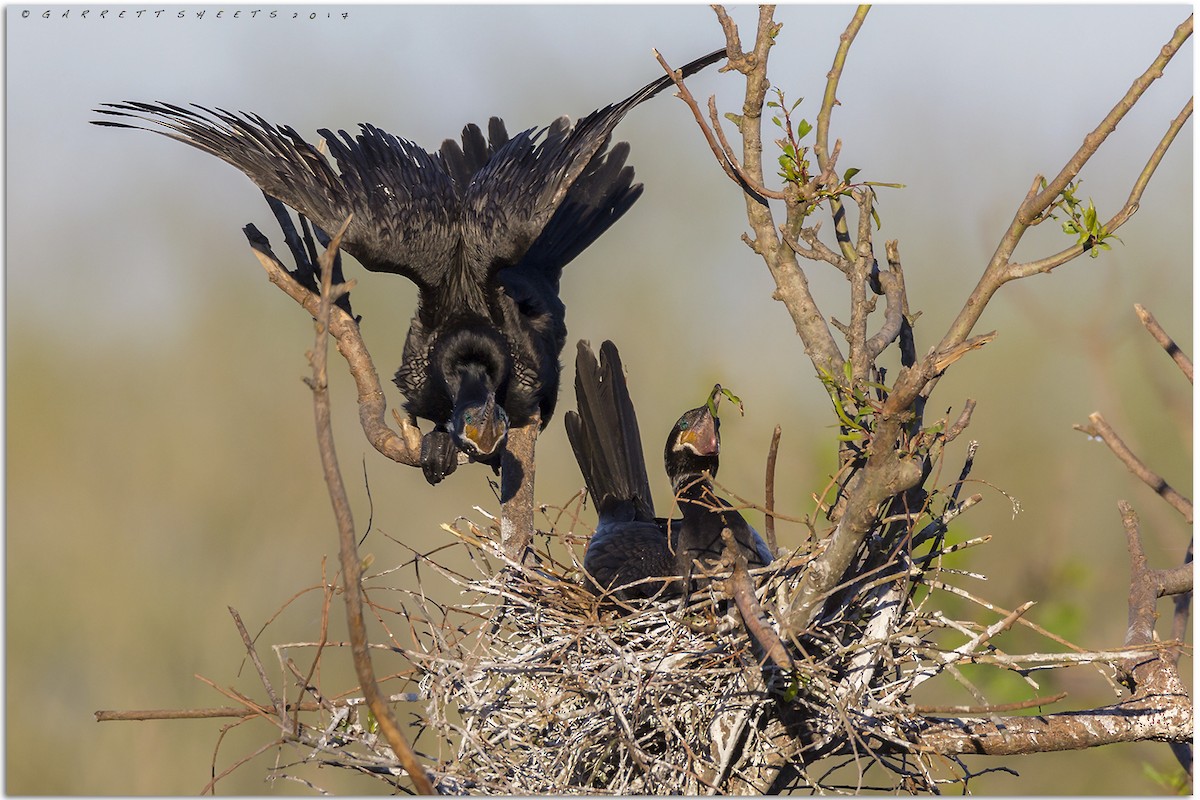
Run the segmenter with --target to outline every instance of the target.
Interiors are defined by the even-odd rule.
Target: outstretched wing
[[[611,225],[636,199],[636,191],[629,186],[633,172],[623,173],[624,153],[609,155],[619,169],[607,170],[595,160],[606,148],[613,130],[631,109],[674,84],[666,74],[621,101],[594,111],[572,125],[564,118],[535,133],[533,128],[519,133],[500,146],[478,172],[463,194],[464,243],[474,257],[464,259],[466,265],[491,271],[505,265],[517,264],[534,244],[584,175],[603,175],[604,182],[596,182],[586,191],[594,196],[608,199],[610,208],[594,213],[593,223],[608,217],[606,224],[591,226],[589,234],[563,246],[560,254],[573,257]],[[685,65],[680,71],[684,78],[726,56],[723,48]],[[625,180],[623,189],[614,191],[617,180]],[[488,275],[474,275],[475,280],[485,280]]]
[[[446,279],[459,237],[459,199],[453,182],[440,157],[370,125],[362,125],[358,137],[321,130],[340,173],[331,166],[327,158],[289,126],[275,126],[256,115],[194,106],[190,109],[166,103],[126,102],[95,110],[118,120],[94,120],[97,125],[148,130],[180,141],[217,157],[242,171],[266,193],[279,199],[327,230],[337,230],[350,214],[355,215],[341,245],[369,269],[404,274],[424,289],[441,284]]]

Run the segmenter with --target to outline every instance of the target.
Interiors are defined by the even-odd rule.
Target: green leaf
[[[779,117],[772,117],[772,122],[781,128],[783,127],[783,123]]]
[[[802,119],[797,127],[797,137],[803,139],[812,129],[812,125],[807,122],[807,120]]]
[[[843,180],[848,183],[851,181],[854,176],[858,174],[861,170],[858,168],[850,168],[845,171],[843,176]]]
[[[737,405],[742,415],[745,415],[744,405],[740,398],[719,384],[714,387],[708,399],[707,404],[710,413],[716,418],[717,412],[716,400],[719,394],[724,396],[731,402]]]

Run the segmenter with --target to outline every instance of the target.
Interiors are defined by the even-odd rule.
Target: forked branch
[[[386,418],[386,399],[373,363],[355,320],[343,310],[335,307],[330,313],[328,330],[337,342],[338,350],[346,360],[357,389],[360,423],[369,442],[383,455],[397,462],[412,466],[420,466],[421,432],[411,417],[396,415],[400,428],[399,434],[387,425]],[[267,273],[270,281],[301,306],[314,318],[319,314],[320,297],[297,282],[272,251],[268,239],[252,224],[248,224],[243,230],[255,255]]]
[[[1080,244],[1049,258],[1024,264],[1012,263],[1011,257],[1028,228],[1038,223],[1053,204],[1154,81],[1161,77],[1164,69],[1191,35],[1193,20],[1190,15],[1177,29],[1149,66],[1094,130],[1085,137],[1083,143],[1055,177],[1043,187],[1041,175],[1035,179],[1025,199],[1021,204],[976,287],[943,338],[939,348],[944,348],[965,340],[999,287],[1012,280],[1052,269],[1082,254],[1086,248]],[[1122,224],[1136,211],[1141,194],[1176,135],[1191,115],[1193,102],[1189,99],[1183,110],[1172,122],[1136,181],[1125,205],[1105,226],[1111,232]]]

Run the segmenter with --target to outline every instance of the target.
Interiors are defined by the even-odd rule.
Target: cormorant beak
[[[719,454],[720,442],[718,431],[719,427],[719,421],[710,410],[711,398],[710,403],[688,412],[681,419],[681,423],[686,422],[686,426],[682,425],[678,437],[678,443],[677,448],[686,448],[700,456],[715,456]]]
[[[486,459],[496,453],[506,438],[509,426],[509,420],[503,408],[496,403],[494,395],[489,394],[486,400],[481,404],[464,408],[458,418],[458,438],[465,451],[474,459]]]

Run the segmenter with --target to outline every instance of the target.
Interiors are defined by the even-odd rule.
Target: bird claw
[[[421,452],[421,464],[426,479],[431,485],[435,485],[455,471],[458,465],[458,450],[450,433],[444,430],[434,430],[422,437]]]

